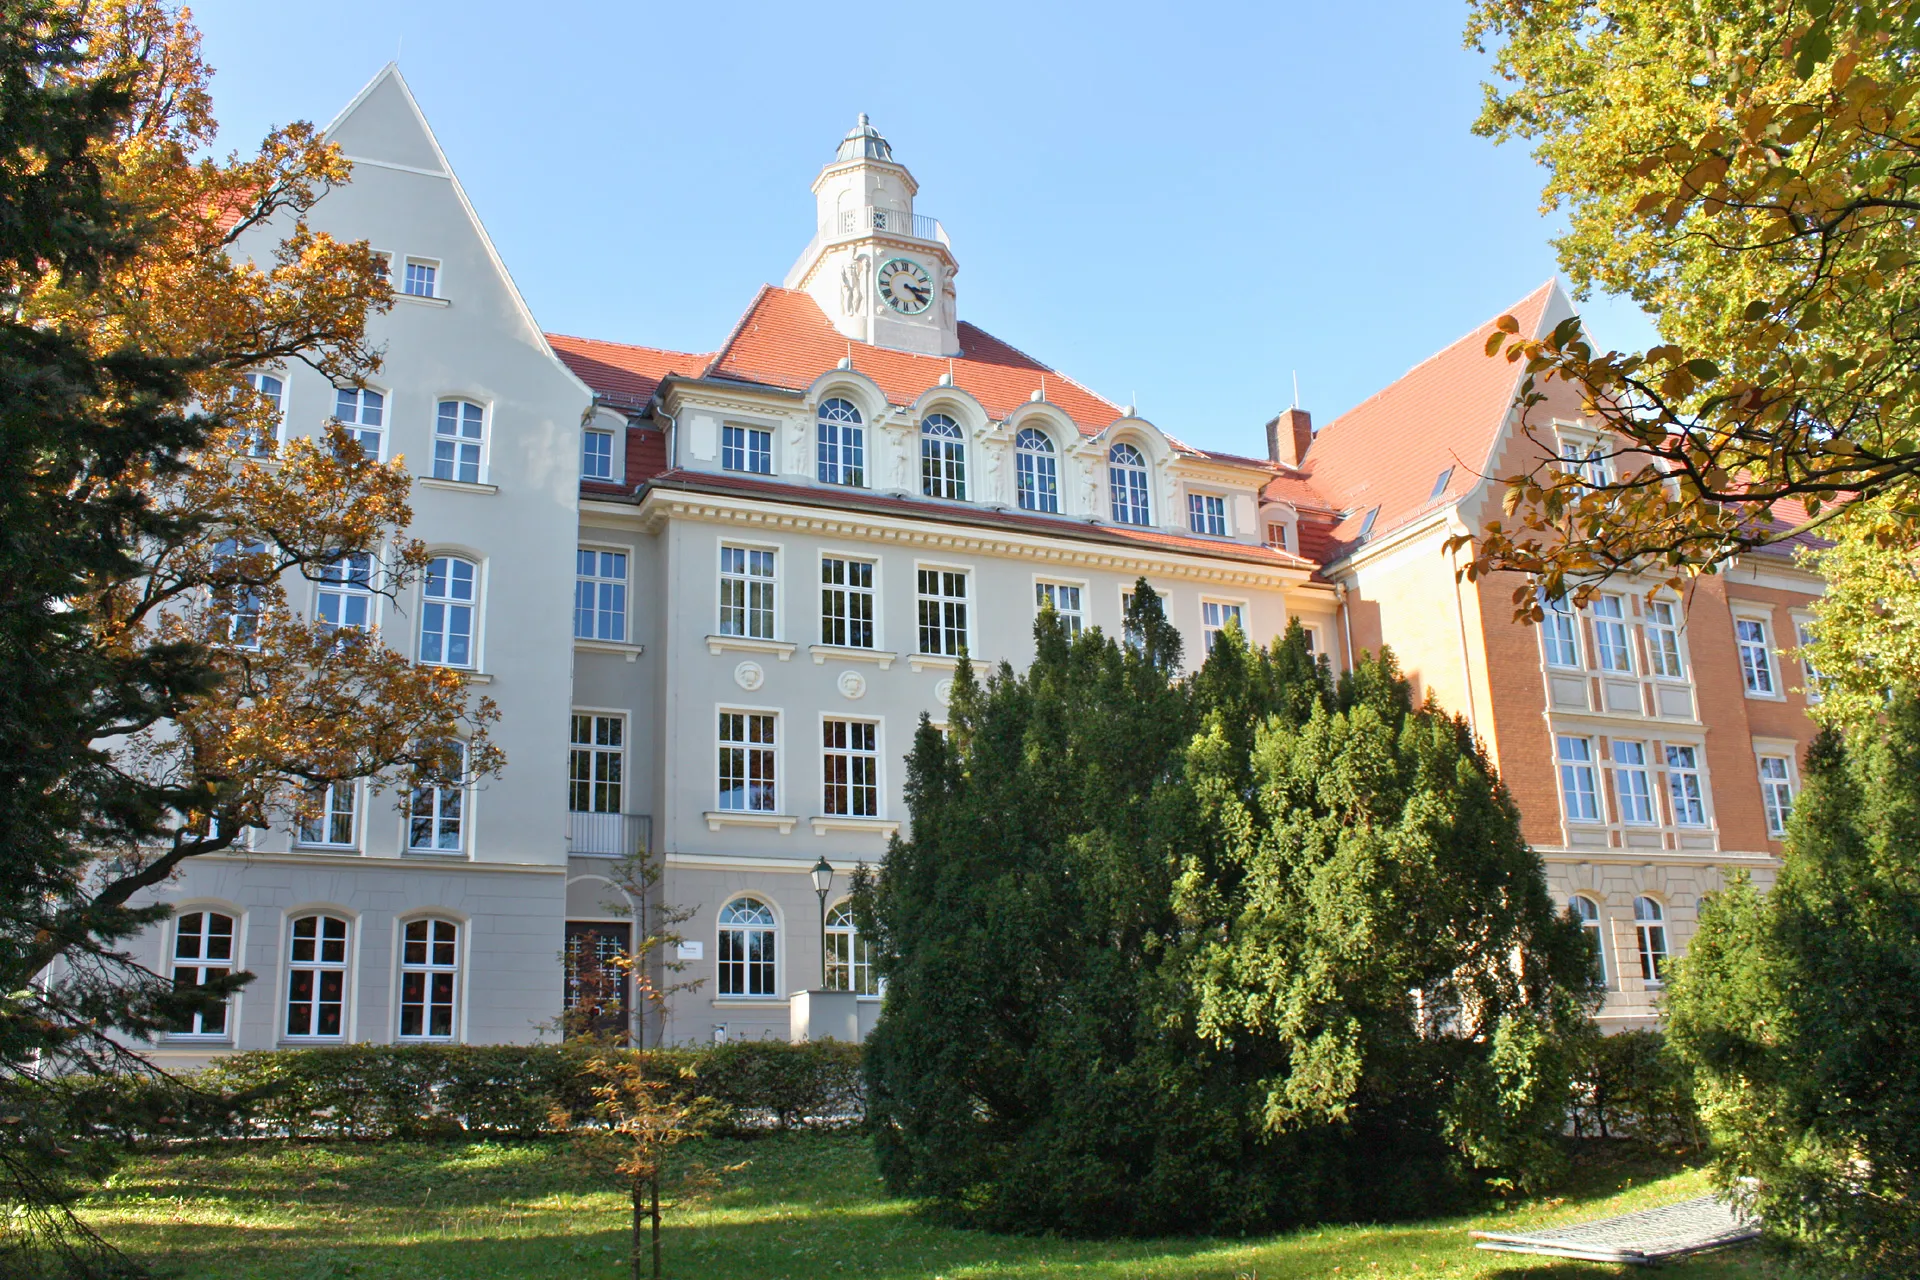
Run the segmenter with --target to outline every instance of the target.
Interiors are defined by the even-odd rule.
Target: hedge
[[[1570,1121],[1575,1136],[1636,1139],[1662,1146],[1696,1149],[1703,1141],[1690,1072],[1667,1045],[1664,1034],[1653,1030],[1635,1030],[1589,1037],[1582,1045],[1575,1075]]]
[[[367,1139],[464,1135],[529,1136],[557,1129],[556,1115],[584,1117],[592,1103],[581,1069],[586,1053],[572,1046],[352,1045],[326,1048],[245,1052],[228,1056],[185,1078],[191,1095],[145,1080],[106,1077],[89,1083],[100,1094],[96,1116],[131,1140],[163,1133]],[[720,1104],[717,1131],[736,1134],[768,1130],[840,1128],[860,1124],[866,1115],[859,1046],[831,1041],[797,1045],[766,1040],[695,1048],[624,1050],[657,1065],[662,1077],[677,1078],[685,1067],[695,1072],[685,1087]]]

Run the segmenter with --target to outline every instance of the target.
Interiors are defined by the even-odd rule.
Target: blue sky
[[[860,111],[868,112],[921,184],[916,209],[943,220],[958,258],[961,316],[1200,446],[1259,453],[1262,422],[1290,401],[1296,371],[1303,405],[1323,424],[1551,276],[1553,222],[1538,212],[1540,176],[1525,150],[1472,136],[1483,62],[1460,44],[1465,6],[1438,0],[1312,5],[966,3],[664,5],[597,0],[526,3],[334,0],[324,8],[247,0],[203,0],[195,6],[226,146],[247,147],[274,123],[328,120],[383,63],[396,57],[536,316],[548,330],[697,351],[716,347],[762,282],[778,282],[813,231],[811,180]],[[1631,306],[1597,300],[1585,309],[1598,340],[1643,346],[1652,331]]]

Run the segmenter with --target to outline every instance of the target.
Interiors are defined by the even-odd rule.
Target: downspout
[[[1354,668],[1353,648],[1351,635],[1350,612],[1348,602],[1348,589],[1344,583],[1336,583],[1336,600],[1340,609],[1345,643],[1344,664],[1346,673],[1350,674]]]
[[[677,420],[673,415],[667,414],[656,399],[652,407],[652,416],[657,419],[665,418],[671,430],[668,436],[668,469],[672,471],[677,465]]]

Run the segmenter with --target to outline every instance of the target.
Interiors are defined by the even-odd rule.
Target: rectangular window
[[[762,474],[771,474],[771,431],[725,424],[722,433],[722,464],[724,469]]]
[[[720,551],[720,601],[718,634],[768,640],[775,639],[775,552],[767,549],[721,546]]]
[[[968,646],[968,573],[923,568],[918,570],[919,651],[923,654],[957,656]]]
[[[1036,584],[1036,611],[1050,604],[1066,627],[1068,635],[1071,639],[1080,635],[1084,626],[1084,617],[1082,609],[1082,588],[1077,585],[1042,582]]]
[[[1596,658],[1600,670],[1627,673],[1632,673],[1633,665],[1625,619],[1625,607],[1623,597],[1616,595],[1600,595],[1593,600],[1592,609]]]
[[[285,384],[281,377],[264,373],[249,373],[243,376],[245,381],[269,407],[272,420],[272,427],[253,433],[248,444],[248,452],[253,457],[271,456],[278,441],[285,414]]]
[[[301,808],[299,827],[300,842],[305,845],[327,847],[352,847],[355,843],[355,815],[356,783],[351,780],[318,785],[309,790]]]
[[[875,646],[874,615],[874,563],[823,555],[821,563],[821,644],[871,649]]]
[[[1644,630],[1647,643],[1649,664],[1654,675],[1665,678],[1678,679],[1684,677],[1685,671],[1681,653],[1678,615],[1676,605],[1666,601],[1656,601],[1646,604],[1647,612]]]
[[[1611,482],[1611,466],[1607,453],[1600,445],[1593,445],[1585,449],[1577,466],[1578,473],[1590,488],[1599,488]]]
[[[1191,493],[1188,495],[1189,525],[1191,532],[1209,536],[1223,537],[1227,535],[1226,507],[1225,498],[1218,495]]]
[[[828,720],[823,723],[824,814],[861,817],[878,817],[878,775],[877,724],[866,721]]]
[[[381,461],[384,437],[384,397],[380,392],[362,388],[345,387],[336,389],[335,418],[369,461]]]
[[[477,484],[482,481],[482,458],[485,439],[485,410],[482,405],[462,400],[442,400],[437,407],[435,430],[433,478]]]
[[[1789,760],[1782,756],[1760,756],[1759,761],[1760,782],[1768,830],[1771,835],[1780,836],[1785,833],[1793,806],[1793,797]]]
[[[1292,552],[1293,548],[1288,525],[1280,522],[1269,522],[1266,526],[1265,544],[1268,548]]]
[[[1214,601],[1202,601],[1203,638],[1204,650],[1210,653],[1220,633],[1230,622],[1240,630],[1243,640],[1247,638],[1242,606],[1238,604]]]
[[[404,925],[399,1035],[403,1039],[452,1039],[454,1031],[455,985],[458,969],[458,924],[444,920],[414,920]]]
[[[583,479],[598,480],[612,480],[613,433],[607,431],[587,430],[584,434],[582,473]]]
[[[1601,822],[1594,773],[1592,743],[1588,738],[1570,735],[1557,735],[1557,751],[1562,794],[1568,820],[1578,822]]]
[[[440,852],[459,852],[463,847],[464,785],[457,780],[449,784],[431,784],[414,788],[409,806],[408,847],[413,850]],[[464,774],[466,754],[464,743],[454,743],[450,745],[452,757],[448,762],[448,775],[457,777]]]
[[[1809,650],[1815,640],[1811,622],[1796,620],[1795,625],[1796,638],[1804,679],[1804,695],[1809,702],[1820,701],[1820,674],[1814,663]]]
[[[773,812],[777,811],[775,779],[776,717],[770,713],[723,712],[719,712],[718,806],[721,811],[756,812]]]
[[[624,642],[627,638],[626,618],[628,557],[625,553],[579,548],[577,557],[574,634],[576,638]]]
[[[1546,659],[1548,665],[1577,669],[1581,666],[1575,618],[1568,599],[1551,599],[1542,591],[1539,598],[1543,612],[1542,635]]]
[[[364,630],[370,628],[373,597],[371,584],[372,560],[368,554],[355,552],[317,570],[316,607],[319,622],[329,630],[342,627]]]
[[[1736,637],[1745,690],[1750,695],[1771,696],[1776,691],[1766,625],[1763,621],[1742,618],[1736,620]]]
[[[429,261],[410,259],[405,264],[403,291],[408,296],[431,298],[436,296],[437,264]]]
[[[1613,775],[1621,822],[1638,825],[1653,825],[1656,821],[1645,743],[1615,740],[1613,744]]]
[[[1674,821],[1678,826],[1706,826],[1704,790],[1698,765],[1697,747],[1668,745],[1665,750],[1667,769],[1667,783]]]
[[[176,991],[204,987],[231,974],[235,925],[232,917],[220,913],[196,911],[177,917],[172,982]],[[182,1016],[167,1028],[172,1035],[223,1036],[227,1031],[228,1002],[223,1000],[208,1007]]]
[[[604,715],[575,712],[571,717],[568,799],[570,813],[621,813],[624,764],[624,718],[617,715]]]

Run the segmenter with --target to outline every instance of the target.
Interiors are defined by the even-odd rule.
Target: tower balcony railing
[[[951,247],[947,234],[939,220],[926,215],[912,214],[877,206],[866,207],[841,211],[821,226],[797,259],[795,270],[810,262],[823,246],[878,231],[887,234]],[[790,276],[787,282],[791,287],[795,280]]]
[[[576,855],[624,857],[649,850],[651,846],[651,815],[607,812],[569,812],[569,853]]]

